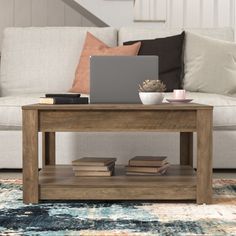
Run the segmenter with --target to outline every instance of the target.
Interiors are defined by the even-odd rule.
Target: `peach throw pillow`
[[[79,63],[76,70],[75,77],[72,87],[69,92],[74,92],[86,94],[89,94],[90,90],[90,56],[99,55],[104,55],[127,56],[134,56],[138,54],[141,43],[139,42],[132,45],[126,46],[121,46],[112,48],[108,46],[90,33],[88,31],[86,38],[83,49],[81,55]]]

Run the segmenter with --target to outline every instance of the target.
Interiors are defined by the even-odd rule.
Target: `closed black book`
[[[81,94],[75,93],[54,93],[56,94],[52,93],[50,94],[45,94],[45,97],[48,98],[60,97],[71,98],[77,98],[81,96]]]
[[[41,104],[88,104],[88,99],[87,97],[67,98],[69,97],[56,97],[52,98],[42,97],[39,102]]]

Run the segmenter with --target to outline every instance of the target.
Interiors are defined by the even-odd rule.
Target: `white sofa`
[[[75,68],[77,64],[87,30],[111,46],[114,46],[128,40],[163,37],[180,33],[181,30],[170,30],[127,28],[123,28],[118,31],[112,28],[98,28],[61,27],[57,28],[9,28],[5,30],[2,48],[0,89],[1,87],[0,108],[0,168],[22,168],[21,133],[21,106],[38,102],[38,98],[47,92],[60,92],[69,90],[73,80]],[[128,159],[136,155],[167,155],[171,163],[178,163],[179,157],[179,135],[175,133],[108,133],[57,133],[57,163],[69,163],[74,159],[83,156],[114,156],[118,158],[118,163],[127,163]],[[196,93],[188,93],[188,97],[193,98],[195,102],[214,105],[214,155],[213,164],[214,168],[236,168],[236,98],[216,94]],[[230,41],[234,41],[234,34],[231,28],[222,29],[197,29],[193,31],[216,38]],[[172,95],[167,93],[166,98]]]

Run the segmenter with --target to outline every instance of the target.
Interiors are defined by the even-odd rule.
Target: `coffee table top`
[[[213,106],[206,105],[202,104],[192,103],[161,103],[163,104],[154,105],[132,104],[76,104],[70,105],[72,104],[55,105],[51,105],[37,104],[27,105],[22,107],[23,110],[199,110],[203,109],[212,110]]]

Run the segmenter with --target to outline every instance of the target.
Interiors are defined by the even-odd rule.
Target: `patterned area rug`
[[[0,235],[36,235],[51,236],[70,235],[83,236],[87,235],[104,236],[118,235],[145,236],[159,235],[163,236],[204,235],[236,235],[236,180],[214,180],[214,205],[197,205],[193,203],[173,203],[141,202],[55,202],[47,202],[36,205],[24,205],[22,202],[22,184],[20,180],[0,180]]]

